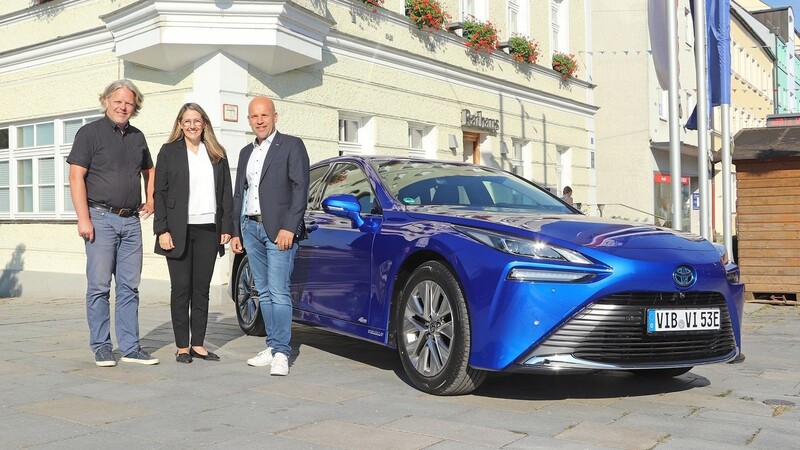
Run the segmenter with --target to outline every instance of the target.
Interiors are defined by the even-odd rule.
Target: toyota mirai
[[[655,226],[586,216],[537,185],[506,171],[472,164],[389,157],[344,157],[317,162],[310,169],[310,192],[304,221],[308,237],[300,242],[292,278],[293,317],[296,321],[396,349],[409,379],[419,390],[438,395],[466,394],[476,389],[490,372],[526,372],[546,370],[623,370],[653,377],[676,377],[699,365],[740,360],[744,286],[739,281],[739,270],[718,246],[698,236]],[[247,256],[238,254],[234,262],[232,291],[239,323],[244,333],[263,336],[265,332]]]

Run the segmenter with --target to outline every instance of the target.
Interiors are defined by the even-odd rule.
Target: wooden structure
[[[738,262],[745,287],[747,300],[759,300],[797,304],[800,292],[800,126],[742,129],[736,136],[732,162],[736,166],[737,200]]]

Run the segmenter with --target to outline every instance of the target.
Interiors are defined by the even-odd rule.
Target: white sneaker
[[[255,356],[247,360],[247,364],[251,366],[259,367],[263,367],[268,366],[273,362],[272,347],[267,347],[266,349],[260,352]]]
[[[285,376],[289,374],[289,365],[288,358],[285,354],[281,353],[275,353],[271,366],[270,374],[274,376]]]

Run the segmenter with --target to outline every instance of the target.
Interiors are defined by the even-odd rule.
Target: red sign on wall
[[[654,173],[654,181],[657,183],[671,183],[671,176],[668,174]],[[681,185],[690,185],[690,177],[686,176],[681,176]]]

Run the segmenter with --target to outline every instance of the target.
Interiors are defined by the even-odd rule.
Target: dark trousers
[[[185,253],[179,258],[166,258],[171,282],[171,315],[176,345],[179,349],[189,347],[191,330],[191,346],[203,346],[208,320],[209,288],[218,249],[219,241],[214,224],[201,224],[199,225],[188,225],[187,242]]]

